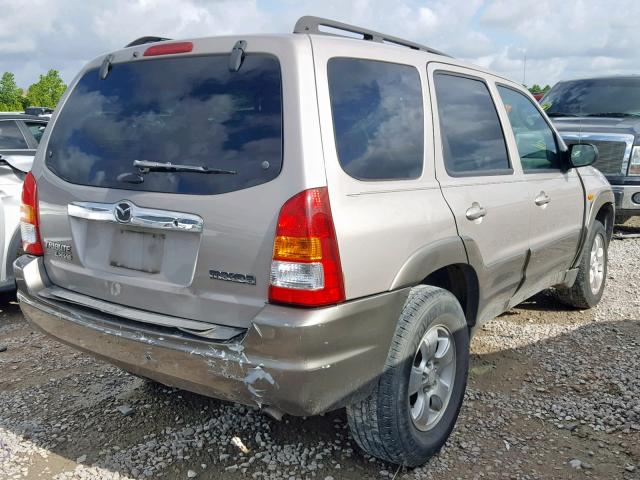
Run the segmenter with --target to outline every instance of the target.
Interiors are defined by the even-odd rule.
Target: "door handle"
[[[466,211],[466,219],[473,221],[483,218],[487,214],[487,210],[478,203],[477,202],[473,202],[471,207]]]
[[[541,191],[536,197],[534,201],[537,206],[542,206],[546,205],[551,202],[551,198],[543,191]]]

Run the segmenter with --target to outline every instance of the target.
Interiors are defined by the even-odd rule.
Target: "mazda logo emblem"
[[[122,223],[126,223],[130,222],[132,214],[132,205],[127,202],[121,202],[116,205],[115,210],[115,217],[118,222]]]

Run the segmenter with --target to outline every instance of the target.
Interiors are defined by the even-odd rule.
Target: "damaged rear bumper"
[[[50,285],[40,257],[21,256],[14,264],[21,308],[29,321],[52,337],[134,373],[171,386],[222,399],[250,405],[270,406],[289,414],[301,416],[314,415],[339,408],[368,394],[383,370],[396,323],[408,294],[408,288],[320,309],[300,309],[266,304],[244,335],[223,343],[193,337],[175,329],[163,328],[132,321],[96,310],[54,300],[38,294]]]

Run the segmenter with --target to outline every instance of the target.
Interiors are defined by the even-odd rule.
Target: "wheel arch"
[[[601,205],[595,214],[594,219],[600,221],[604,225],[607,235],[607,240],[610,240],[613,234],[613,229],[615,221],[615,209],[613,203],[607,202]]]
[[[477,321],[480,295],[478,277],[473,267],[466,263],[459,263],[445,266],[431,273],[420,282],[421,284],[435,286],[446,290],[450,292],[456,297],[464,312],[468,327],[474,327]]]
[[[613,233],[613,229],[615,221],[615,196],[610,188],[596,193],[588,210],[588,215],[585,219],[585,223],[584,227],[588,230],[592,228],[594,221],[598,220],[604,225],[609,241]]]
[[[458,299],[467,319],[467,324],[471,327],[475,325],[478,316],[479,300],[480,296],[478,276],[473,267],[469,264],[466,250],[463,241],[459,236],[442,239],[424,246],[411,255],[400,269],[393,281],[390,290],[417,285],[430,285],[444,289],[450,292]]]

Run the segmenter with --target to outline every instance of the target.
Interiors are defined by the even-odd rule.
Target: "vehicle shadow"
[[[623,240],[631,238],[638,238],[640,235],[640,220],[639,222],[620,225],[616,225],[614,228],[614,232],[613,236],[614,240]]]
[[[379,478],[382,470],[394,472],[396,468],[362,454],[350,437],[344,410],[309,419],[288,417],[279,422],[268,417],[253,407],[244,407],[145,381],[59,344],[23,325],[9,334],[10,349],[0,355],[0,477],[13,474],[12,468],[27,467],[31,476],[39,474],[51,477],[64,471],[86,476],[149,478],[162,474],[163,478],[186,478],[190,469],[203,478],[245,478],[258,471],[292,472],[293,476],[305,477],[314,472],[320,478]],[[491,463],[508,438],[524,435],[529,439],[528,447],[545,453],[548,470],[532,456],[515,448],[505,451],[501,461],[512,459],[524,473],[536,470],[544,478],[572,478],[573,473],[564,467],[569,450],[597,449],[605,434],[588,427],[595,409],[608,405],[627,405],[629,423],[640,424],[640,366],[637,359],[640,322],[628,321],[592,323],[550,338],[527,342],[520,347],[472,356],[468,394],[458,424],[446,447],[424,467],[412,472],[441,471],[452,476],[483,472],[483,458]],[[592,478],[625,478],[619,451],[628,462],[640,462],[640,432],[626,433],[616,426],[615,435],[628,435],[631,449],[618,448],[616,462],[602,462],[609,471],[594,469]],[[590,406],[574,411],[576,421],[585,420],[583,439],[557,427],[558,410],[577,404]],[[531,303],[541,310],[548,300],[543,295]],[[545,442],[558,430],[563,436],[551,446]],[[629,400],[632,391],[619,385],[635,385],[635,396]],[[16,311],[12,303],[0,305],[0,309]],[[528,408],[537,409],[539,416],[522,413]],[[464,445],[475,445],[478,450],[471,454]],[[117,409],[124,405],[132,410],[124,414]],[[620,408],[610,415],[627,415]]]
[[[574,312],[579,311],[580,310],[562,303],[555,297],[551,291],[546,290],[537,294],[514,307],[516,310],[519,309],[533,311]],[[506,312],[502,315],[509,314],[512,310]]]
[[[0,327],[8,322],[21,321],[23,320],[21,316],[19,305],[16,298],[15,292],[0,292]]]

